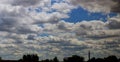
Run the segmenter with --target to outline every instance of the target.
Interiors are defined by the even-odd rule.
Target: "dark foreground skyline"
[[[115,57],[117,56],[112,55],[107,57],[101,58],[96,58],[94,57],[90,58],[90,55],[89,53],[88,56],[89,59],[86,61],[85,60],[85,58],[81,56],[75,55],[70,56],[72,57],[64,57],[62,61],[58,61],[60,60],[56,57],[52,58],[54,59],[49,59],[39,60],[39,56],[36,54],[25,54],[27,55],[23,55],[23,57],[21,59],[17,60],[11,60],[13,59],[9,60],[5,60],[1,58],[0,57],[0,62],[115,62],[120,62],[120,58]]]

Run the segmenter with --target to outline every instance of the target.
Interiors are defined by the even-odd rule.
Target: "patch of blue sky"
[[[95,20],[101,20],[105,22],[107,19],[108,14],[111,18],[112,17],[118,15],[114,13],[104,14],[100,12],[94,13],[90,13],[89,11],[82,9],[84,8],[78,7],[80,8],[74,9],[68,14],[70,17],[62,20],[65,20],[67,22],[72,22],[73,23],[80,22],[84,20],[88,21]]]
[[[38,35],[42,37],[50,36],[50,34],[46,33],[42,33]]]
[[[37,25],[43,28],[44,28],[44,25],[41,23],[42,24],[39,24]]]
[[[51,0],[51,4],[57,3],[56,2],[56,0]]]
[[[30,12],[35,11],[38,13],[42,12],[42,8],[38,7],[39,8],[28,8],[29,13]]]
[[[51,0],[51,4],[63,2],[65,2],[65,0]]]
[[[38,12],[42,12],[42,8],[35,8],[35,11]]]

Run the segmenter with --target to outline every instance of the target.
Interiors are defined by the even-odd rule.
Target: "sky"
[[[120,1],[118,0],[1,0],[0,3],[0,56],[4,59],[17,59],[21,58],[25,54],[37,54],[40,58],[40,60],[50,58],[52,58],[56,56],[60,59],[70,56],[75,55],[79,55],[84,57],[87,58],[88,52],[89,51],[91,51],[91,56],[94,57],[105,57],[111,55],[115,55],[120,58],[120,54],[119,56],[120,50],[120,22]]]

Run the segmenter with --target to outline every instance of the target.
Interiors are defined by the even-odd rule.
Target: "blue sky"
[[[70,22],[75,23],[80,22],[84,20],[86,21],[97,20],[101,20],[105,22],[107,21],[107,17],[110,16],[108,17],[113,17],[117,15],[117,13],[110,12],[110,13],[96,12],[90,12],[87,10],[86,10],[83,8],[79,6],[77,7],[79,8],[72,9],[70,13],[68,13],[69,17],[69,18],[62,19],[68,22]],[[51,0],[51,4],[58,3],[62,1],[56,0]],[[65,0],[63,0],[63,1],[64,1]]]
[[[107,21],[107,17],[110,16],[108,17],[113,17],[117,15],[118,14],[114,13],[105,14],[101,12],[94,12],[96,13],[90,12],[89,11],[82,9],[84,8],[78,7],[77,9],[73,9],[69,14],[70,17],[66,19],[64,19],[65,21],[70,22],[77,23],[75,22],[80,22],[84,20],[86,21],[97,20],[101,20],[105,22]]]

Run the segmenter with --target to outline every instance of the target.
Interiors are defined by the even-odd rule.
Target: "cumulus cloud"
[[[56,3],[52,5],[52,9],[65,13],[69,13],[71,10],[72,9],[75,7],[71,5],[66,3]]]
[[[0,28],[1,28],[0,30],[3,31],[14,32],[18,33],[22,32],[20,33],[26,33],[24,32],[28,33],[39,32],[43,29],[39,26],[38,26],[39,24],[44,23],[55,23],[59,21],[60,21],[61,18],[68,18],[69,16],[67,14],[58,12],[46,13],[48,12],[42,11],[41,13],[35,12],[35,9],[34,11],[30,11],[26,8],[21,6],[22,4],[24,5],[24,3],[25,3],[27,6],[27,0],[25,0],[25,2],[24,1],[20,0],[21,1],[12,0],[14,1],[9,1],[5,0],[6,1],[0,1],[2,2],[8,2],[9,3],[7,6],[7,3],[6,4],[5,6],[5,3],[0,5],[1,7],[0,13],[1,11],[0,20]],[[19,4],[17,5],[11,5],[11,3],[9,2],[19,2],[15,4]],[[44,2],[41,2],[43,3],[48,1],[49,0],[44,0]],[[29,1],[29,2],[33,2],[31,1],[33,0]],[[37,3],[42,4],[38,2],[37,2]],[[28,6],[30,6],[29,3]],[[33,6],[32,3],[31,5]],[[23,2],[24,2],[23,4],[22,2]],[[47,7],[46,5],[45,7]],[[12,9],[9,9],[10,8]]]
[[[21,6],[19,5],[26,6],[32,6],[37,4],[42,0],[14,0],[10,3],[14,6]]]
[[[117,3],[116,4],[116,5],[111,8],[111,11],[114,12],[120,13],[120,8],[119,10],[120,6],[120,1],[118,0],[111,0]]]
[[[2,4],[6,4],[14,6],[20,6],[27,7],[34,6],[32,7],[37,6],[44,6],[50,4],[51,1],[49,0],[5,0],[0,2]]]
[[[57,25],[58,29],[63,30],[67,30],[65,31],[69,30],[67,31],[72,30],[72,25],[73,27],[74,23],[68,23],[70,22],[66,23],[65,21],[60,21]]]
[[[104,0],[106,1],[102,0],[103,1],[99,0],[101,1],[97,0],[93,0],[89,1],[85,0],[73,0],[75,1],[71,0],[66,0],[69,2],[73,4],[73,5],[77,5],[83,7],[85,9],[86,9],[91,12],[107,12],[107,13],[111,12],[115,12],[119,13],[120,9],[119,10],[120,5],[119,4],[119,0]]]
[[[39,23],[37,24],[42,23],[55,23],[59,21],[61,20],[59,19],[65,18],[69,18],[69,16],[68,15],[64,13],[57,12],[49,13],[51,14],[44,12],[42,12],[38,14],[37,13],[33,13],[29,15],[35,20],[37,21],[34,23]]]
[[[110,18],[107,23],[108,28],[113,29],[120,29],[120,20],[119,16],[120,18],[119,14],[118,16]]]
[[[6,7],[2,6],[5,7],[1,9],[0,12],[1,12],[0,17],[0,23],[1,21],[0,26],[0,31],[14,32],[18,33],[19,31],[19,33],[23,31],[20,30],[28,31],[32,31],[30,32],[35,31],[35,29],[38,29],[39,31],[39,27],[35,26],[31,23],[35,22],[31,19],[33,18],[28,17],[24,8],[17,6],[19,7],[13,7],[9,5],[4,6]],[[31,27],[38,27],[34,29],[34,28]],[[11,9],[9,9],[10,6]],[[27,30],[24,30],[25,29]]]

